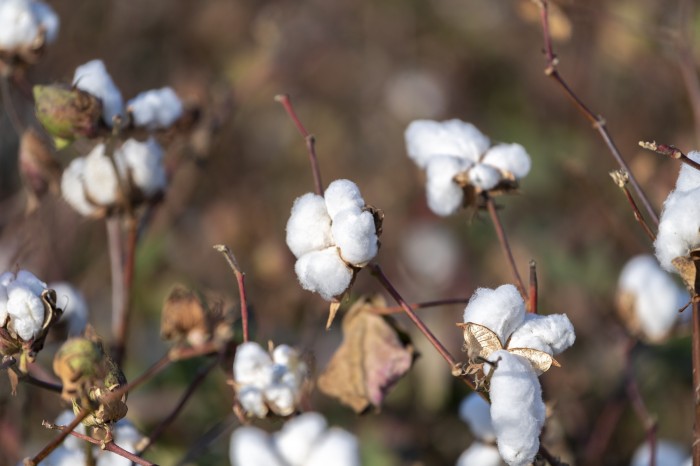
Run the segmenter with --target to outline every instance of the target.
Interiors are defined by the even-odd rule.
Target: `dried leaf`
[[[503,348],[498,336],[488,328],[479,324],[469,322],[462,324],[459,323],[456,325],[464,330],[464,337],[467,348],[468,356],[470,361],[474,361],[478,358],[482,358],[486,359],[490,354]]]
[[[19,383],[19,379],[18,375],[15,371],[10,368],[5,372],[7,372],[11,388],[11,393],[14,397],[15,396],[17,392],[16,390]]]
[[[509,348],[508,351],[513,354],[521,356],[529,360],[538,375],[543,373],[550,369],[551,366],[560,367],[560,364],[549,354],[543,351],[530,348]]]
[[[696,273],[696,268],[694,263],[689,257],[685,256],[681,256],[676,258],[672,260],[672,263],[679,273],[688,290],[689,290],[692,296],[694,294]]]
[[[364,412],[372,407],[379,408],[388,391],[410,368],[415,358],[415,352],[407,336],[397,328],[393,319],[388,316],[379,316],[372,312],[372,308],[387,306],[382,298],[376,297],[372,299],[361,298],[354,304],[344,317],[342,326],[343,334],[343,342],[331,359],[323,374],[318,378],[318,384],[321,391],[328,395],[337,399],[358,413]]]
[[[333,320],[334,320],[337,313],[341,306],[341,302],[339,301],[332,301],[329,306],[329,314],[326,326],[326,330],[327,330],[331,327]]]
[[[172,290],[164,302],[161,319],[161,336],[167,340],[179,341],[186,340],[195,346],[202,344],[210,337],[210,330],[208,325],[204,306],[198,296],[192,291],[178,284]]]

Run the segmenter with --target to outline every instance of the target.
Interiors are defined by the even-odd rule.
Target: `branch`
[[[118,299],[119,307],[114,309],[113,320],[113,334],[115,339],[113,350],[113,358],[117,365],[121,366],[125,355],[128,332],[128,326],[130,318],[131,300],[133,282],[135,267],[135,260],[138,236],[138,226],[135,218],[128,216],[126,221],[127,227],[126,252],[120,279],[120,289],[121,295]],[[114,267],[114,273],[119,273]]]
[[[70,424],[62,428],[61,432],[57,437],[53,439],[36,455],[32,458],[25,458],[24,462],[24,466],[35,466],[45,459],[48,455],[58,447],[65,439],[93,410],[83,408]]]
[[[627,200],[633,211],[635,219],[641,226],[652,243],[655,241],[655,235],[647,223],[639,209],[627,186],[627,182],[629,181],[629,174],[623,170],[619,169],[609,173],[614,182],[624,193]]]
[[[535,260],[531,260],[529,264],[529,288],[528,295],[529,299],[528,304],[528,312],[530,313],[537,314],[538,310],[538,286],[536,264]]]
[[[656,142],[648,142],[640,141],[639,143],[640,147],[674,159],[676,159],[692,167],[697,170],[700,170],[700,163],[697,162],[691,159],[676,147],[672,145],[660,144],[656,144]]]
[[[237,281],[239,293],[242,319],[243,337],[244,342],[248,341],[249,334],[248,325],[248,310],[245,285],[245,275],[240,268],[235,257],[229,247],[225,245],[220,244],[212,246],[218,251],[222,253],[233,271]]]
[[[413,309],[421,309],[441,306],[453,304],[467,304],[470,298],[450,298],[446,299],[408,304]],[[402,306],[391,306],[389,307],[373,307],[368,310],[378,315],[387,315],[405,312]]]
[[[485,195],[486,205],[495,228],[501,248],[509,264],[516,282],[516,286],[524,301],[528,302],[528,296],[525,290],[524,283],[519,273],[507,238],[501,222],[497,213],[495,204],[492,197]]]

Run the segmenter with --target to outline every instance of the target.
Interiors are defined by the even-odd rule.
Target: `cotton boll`
[[[47,289],[47,284],[39,279],[35,275],[30,272],[26,270],[19,270],[15,278],[14,282],[8,285],[9,289],[7,290],[9,291],[16,286],[21,286],[29,289],[30,291],[38,296],[40,296],[43,291]]]
[[[264,418],[268,412],[268,408],[265,400],[264,393],[262,389],[252,385],[246,385],[239,388],[236,395],[241,406],[246,413],[259,418]]]
[[[69,205],[79,213],[86,216],[92,215],[97,211],[97,207],[88,201],[85,195],[84,178],[85,158],[80,157],[75,159],[64,169],[61,180],[61,192],[63,197]]]
[[[333,220],[331,229],[333,238],[336,245],[340,250],[341,257],[347,262],[357,266],[363,266],[376,256],[378,248],[378,242],[373,215],[369,211],[360,212],[353,209],[346,209],[336,214]]]
[[[335,216],[341,211],[348,209],[359,211],[366,205],[356,184],[351,181],[344,179],[332,181],[325,191],[324,196],[328,214],[333,221],[335,221]]]
[[[420,168],[427,168],[428,162],[435,156],[454,156],[475,163],[488,148],[490,144],[490,140],[471,124],[454,119],[442,122],[427,120],[416,120],[409,125],[405,133],[405,138],[408,154]]]
[[[488,328],[496,334],[504,346],[511,333],[523,322],[525,315],[525,307],[522,298],[517,290],[513,285],[507,284],[496,289],[480,288],[474,293],[464,311],[464,323],[472,322]]]
[[[575,334],[573,326],[567,316],[562,314],[548,315],[547,316],[527,313],[525,316],[524,322],[513,332],[508,343],[508,348],[527,348],[536,349],[547,353],[551,355],[555,355],[560,353],[572,345],[575,340]]]
[[[658,440],[656,446],[656,454],[655,462],[656,466],[677,466],[683,464],[687,457],[687,449],[677,443],[664,440]],[[630,466],[649,466],[651,457],[649,443],[645,442],[639,446],[635,452],[631,461]]]
[[[304,289],[319,293],[325,300],[329,301],[345,292],[350,284],[353,276],[352,270],[344,263],[335,247],[331,247],[318,251],[312,251],[302,256],[295,264],[295,270],[300,283]]]
[[[469,169],[468,174],[470,184],[477,188],[485,191],[494,188],[502,180],[502,175],[499,170],[491,166],[481,163],[479,163]]]
[[[232,466],[286,466],[274,451],[274,446],[268,435],[263,431],[257,428],[245,426],[239,428],[234,431],[231,437],[229,451],[229,458]]]
[[[58,16],[50,6],[40,1],[31,1],[31,10],[34,17],[40,28],[43,28],[46,42],[50,43],[55,41],[59,32],[60,20]]]
[[[467,423],[471,431],[476,438],[485,442],[491,442],[495,440],[496,436],[493,428],[490,411],[490,405],[482,397],[475,393],[470,393],[461,403],[459,409],[459,415],[462,420]]]
[[[685,192],[673,191],[669,195],[665,202],[656,239],[654,243],[656,256],[663,268],[670,272],[676,272],[672,262],[674,258],[687,256],[690,250],[700,246],[700,188]]]
[[[299,359],[298,352],[293,348],[288,345],[282,344],[274,348],[272,355],[272,359],[274,363],[286,366],[292,366],[297,364]]]
[[[326,208],[326,202],[323,197],[312,193],[308,193],[295,200],[291,212],[286,228],[286,242],[293,254],[298,258],[311,251],[323,249],[332,246],[331,221]]]
[[[456,466],[501,466],[504,464],[498,450],[495,446],[484,444],[480,442],[475,442],[470,445],[470,447],[461,454],[457,461]]]
[[[700,170],[697,169],[687,164],[682,163],[675,187],[676,191],[686,192],[700,187]],[[692,160],[696,162],[700,162],[700,152],[696,151],[691,151],[686,155]]]
[[[100,205],[105,206],[112,205],[116,203],[119,190],[119,183],[115,169],[115,164],[119,172],[119,176],[124,176],[124,162],[120,157],[116,156],[113,161],[103,153],[105,149],[104,144],[99,144],[91,151],[85,159],[84,174],[83,173],[84,188],[88,198]]]
[[[7,312],[10,318],[10,325],[22,340],[28,341],[35,337],[41,330],[43,324],[45,312],[44,306],[40,298],[28,288],[23,286],[12,286],[12,283],[8,289]]]
[[[243,385],[253,385],[262,388],[270,382],[272,375],[272,360],[269,354],[258,343],[252,342],[245,342],[237,347],[233,365],[233,376],[236,383]]]
[[[73,81],[73,85],[80,89],[93,95],[101,100],[103,111],[103,119],[108,126],[112,127],[114,117],[122,114],[123,110],[123,102],[121,94],[108,73],[104,64],[101,60],[93,60],[76,68]]]
[[[53,282],[48,287],[56,292],[57,302],[57,306],[64,310],[58,322],[67,322],[69,336],[79,336],[83,331],[87,323],[88,315],[88,308],[84,297],[81,292],[66,282]]]
[[[512,144],[499,144],[489,149],[483,158],[482,163],[487,164],[496,168],[505,173],[511,174],[516,179],[520,179],[526,176],[529,172],[531,168],[531,160],[524,147],[519,144],[514,143]]]
[[[165,190],[167,183],[165,170],[162,163],[163,155],[163,149],[154,138],[149,138],[146,142],[142,142],[132,139],[125,141],[119,150],[119,156],[127,165],[131,179],[135,185],[145,196],[149,198]]]
[[[468,169],[471,163],[458,157],[446,156],[437,156],[430,159],[426,169],[427,184],[426,187],[426,195],[429,208],[436,214],[442,216],[447,216],[456,212],[462,205],[464,197],[464,193],[461,187],[454,181],[454,177],[459,173]]]
[[[331,464],[335,466],[360,466],[359,449],[356,437],[344,430],[337,428],[331,428],[318,442],[314,447],[308,459],[303,466],[326,466]]]
[[[273,412],[281,416],[288,416],[294,413],[296,406],[297,397],[295,388],[283,383],[273,383],[264,388],[264,396],[267,403]]]
[[[489,357],[490,362],[498,361],[490,382],[491,415],[501,457],[511,466],[525,466],[531,463],[539,448],[539,438],[545,419],[545,408],[538,379],[529,361],[522,357],[500,349]]]
[[[31,10],[30,2],[26,0],[5,0],[0,2],[0,48],[9,49],[13,49],[17,47],[31,45],[38,34],[38,25],[35,17]]]
[[[170,126],[182,115],[183,111],[182,103],[171,87],[165,87],[160,89],[147,91],[139,94],[135,98],[128,102],[127,107],[131,113],[136,126],[146,127],[150,129],[166,128]]]
[[[317,447],[319,439],[326,429],[327,425],[326,421],[322,415],[313,412],[309,412],[287,421],[281,431],[274,435],[274,440],[275,444],[283,459],[291,466],[309,466],[307,459],[312,449]],[[335,464],[333,460],[329,464]]]
[[[387,108],[393,116],[402,121],[409,121],[418,117],[434,117],[444,112],[447,102],[447,92],[441,81],[432,73],[421,70],[404,70],[395,74],[390,78],[385,86],[384,98]]]

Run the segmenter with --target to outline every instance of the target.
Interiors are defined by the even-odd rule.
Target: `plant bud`
[[[71,141],[80,136],[91,138],[96,136],[102,112],[102,105],[100,100],[88,93],[75,88],[70,88],[60,85],[49,85],[47,86],[34,86],[33,91],[36,104],[36,111],[37,117],[46,130],[55,138],[57,147],[62,148]]]

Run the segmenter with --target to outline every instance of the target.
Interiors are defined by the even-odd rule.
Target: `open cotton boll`
[[[75,159],[64,169],[61,180],[61,192],[63,197],[69,205],[79,213],[86,216],[92,215],[97,211],[97,207],[88,201],[85,195],[84,178],[85,158],[80,157]]]
[[[497,438],[494,431],[490,412],[491,406],[482,397],[475,393],[470,393],[461,403],[459,409],[459,415],[462,420],[467,423],[473,435],[478,439],[485,442],[492,442]]]
[[[664,440],[658,440],[656,445],[655,466],[677,466],[681,465],[686,461],[688,454],[686,448],[677,443]],[[629,466],[648,466],[651,464],[650,459],[651,458],[649,442],[645,442],[636,449]]]
[[[512,334],[508,343],[508,348],[530,348],[545,352],[551,355],[557,355],[572,345],[575,340],[575,334],[573,325],[565,314],[541,315],[527,313],[523,322]]]
[[[137,188],[147,197],[152,197],[158,193],[164,191],[167,183],[166,174],[162,161],[164,153],[162,148],[155,139],[150,138],[145,142],[140,142],[133,139],[129,139],[123,143],[119,150],[119,156],[127,165],[131,179]]]
[[[262,389],[253,385],[247,385],[239,388],[236,394],[237,398],[245,412],[259,418],[264,418],[268,412],[268,407],[265,401],[264,393]]]
[[[378,242],[373,215],[367,211],[362,212],[351,209],[347,209],[339,212],[334,218],[331,229],[333,238],[336,245],[340,250],[341,257],[347,262],[357,266],[363,266],[376,256],[378,248]]]
[[[339,428],[331,428],[318,442],[314,447],[308,459],[303,466],[325,466],[329,465],[338,466],[360,466],[359,449],[356,437],[348,432]]]
[[[67,322],[69,336],[77,336],[81,334],[86,327],[88,316],[88,308],[84,296],[74,287],[66,282],[53,282],[48,287],[56,292],[57,306],[64,310],[58,322]]]
[[[146,127],[150,129],[166,128],[172,125],[183,114],[183,107],[181,101],[171,87],[165,87],[160,89],[146,91],[139,94],[133,99],[128,102],[127,107],[131,113],[136,126]]]
[[[471,168],[468,173],[470,184],[477,188],[485,191],[493,188],[502,180],[502,175],[499,170],[491,166],[481,163],[479,163]]]
[[[525,315],[525,308],[523,300],[514,285],[506,284],[496,289],[480,288],[475,291],[464,311],[464,323],[472,322],[488,328],[498,336],[503,346],[511,334],[523,322]]]
[[[40,30],[43,30],[46,42],[53,42],[58,34],[59,24],[58,17],[50,6],[41,2],[28,0],[0,0],[0,48],[11,49],[36,45],[35,41],[39,36]]]
[[[293,254],[298,258],[311,251],[325,249],[333,244],[331,233],[331,221],[326,208],[326,202],[323,197],[312,193],[307,193],[294,201],[289,219],[286,226],[286,242]]]
[[[268,352],[255,342],[246,342],[237,346],[233,366],[233,376],[236,383],[243,385],[254,385],[259,387],[263,387],[270,382],[272,375],[272,360]]]
[[[307,290],[319,293],[325,300],[329,301],[345,292],[350,284],[353,276],[353,272],[343,261],[339,255],[336,247],[331,247],[318,251],[313,251],[306,254],[297,260],[295,267],[295,271],[302,287]]]
[[[495,446],[485,444],[477,441],[472,443],[468,449],[461,454],[457,461],[456,466],[501,466],[504,464],[498,450]]]
[[[700,170],[697,169],[685,163],[682,162],[675,187],[676,191],[686,192],[700,187]],[[692,151],[687,154],[687,157],[696,162],[700,162],[700,152],[696,151]]]
[[[420,168],[426,168],[430,160],[435,156],[453,156],[465,159],[473,163],[487,150],[490,144],[489,138],[484,135],[473,124],[454,119],[442,122],[427,120],[416,120],[409,125],[405,132],[405,138],[408,154]]]
[[[515,143],[510,144],[499,144],[489,149],[481,161],[483,164],[487,164],[496,168],[505,173],[511,174],[516,179],[520,179],[526,176],[529,172],[531,168],[531,160],[528,154],[522,145]]]
[[[659,225],[657,236],[654,243],[656,256],[662,268],[670,272],[677,272],[672,263],[673,259],[687,256],[690,250],[700,246],[700,188],[685,192],[675,191],[670,193],[665,202]]]
[[[281,416],[288,416],[294,413],[296,406],[296,393],[293,387],[283,383],[274,383],[265,387],[264,392],[264,396],[265,400],[272,410],[275,413]]]
[[[291,419],[285,423],[281,431],[277,432],[274,437],[274,443],[283,459],[291,466],[308,466],[307,459],[312,449],[318,445],[318,441],[326,430],[327,426],[325,418],[320,414],[313,412],[309,412]],[[335,464],[332,460],[329,464]]]
[[[124,176],[124,163],[118,151],[113,161],[104,152],[105,148],[104,144],[98,144],[85,158],[84,175],[83,173],[84,187],[87,195],[91,200],[100,205],[107,206],[116,203],[119,187],[119,183],[115,169],[115,164],[119,172],[119,176]]]
[[[103,119],[107,126],[112,127],[113,123],[114,117],[123,113],[123,100],[119,90],[108,73],[103,62],[97,59],[86,63],[76,68],[73,81],[73,85],[80,89],[93,95],[101,100],[103,112]]]
[[[365,206],[365,202],[361,195],[358,187],[354,182],[344,179],[332,181],[325,191],[324,196],[328,214],[335,222],[335,216],[340,212],[347,209],[360,210]]]
[[[429,208],[436,214],[442,216],[447,216],[452,214],[458,210],[462,205],[464,197],[464,193],[461,187],[454,181],[454,177],[458,174],[468,169],[472,162],[452,156],[438,156],[432,158],[429,162],[426,169],[426,176],[427,180],[426,191],[427,200]]]
[[[539,448],[539,438],[545,419],[545,408],[538,379],[528,360],[505,350],[499,350],[489,355],[489,360],[497,364],[490,381],[491,415],[494,429],[496,433],[498,449],[504,461],[511,466],[525,466],[531,463]]]
[[[239,428],[234,431],[231,437],[229,449],[229,458],[232,466],[287,466],[278,456],[275,451],[273,443],[267,434],[260,429],[253,427],[245,426]]]
[[[7,285],[9,292],[14,287],[20,286],[28,289],[39,297],[43,291],[47,289],[47,284],[41,280],[32,273],[23,269],[18,271],[13,282]]]
[[[35,337],[41,331],[43,324],[45,311],[44,306],[40,298],[27,287],[10,285],[8,291],[7,312],[10,318],[10,325],[22,340],[28,341]]]

